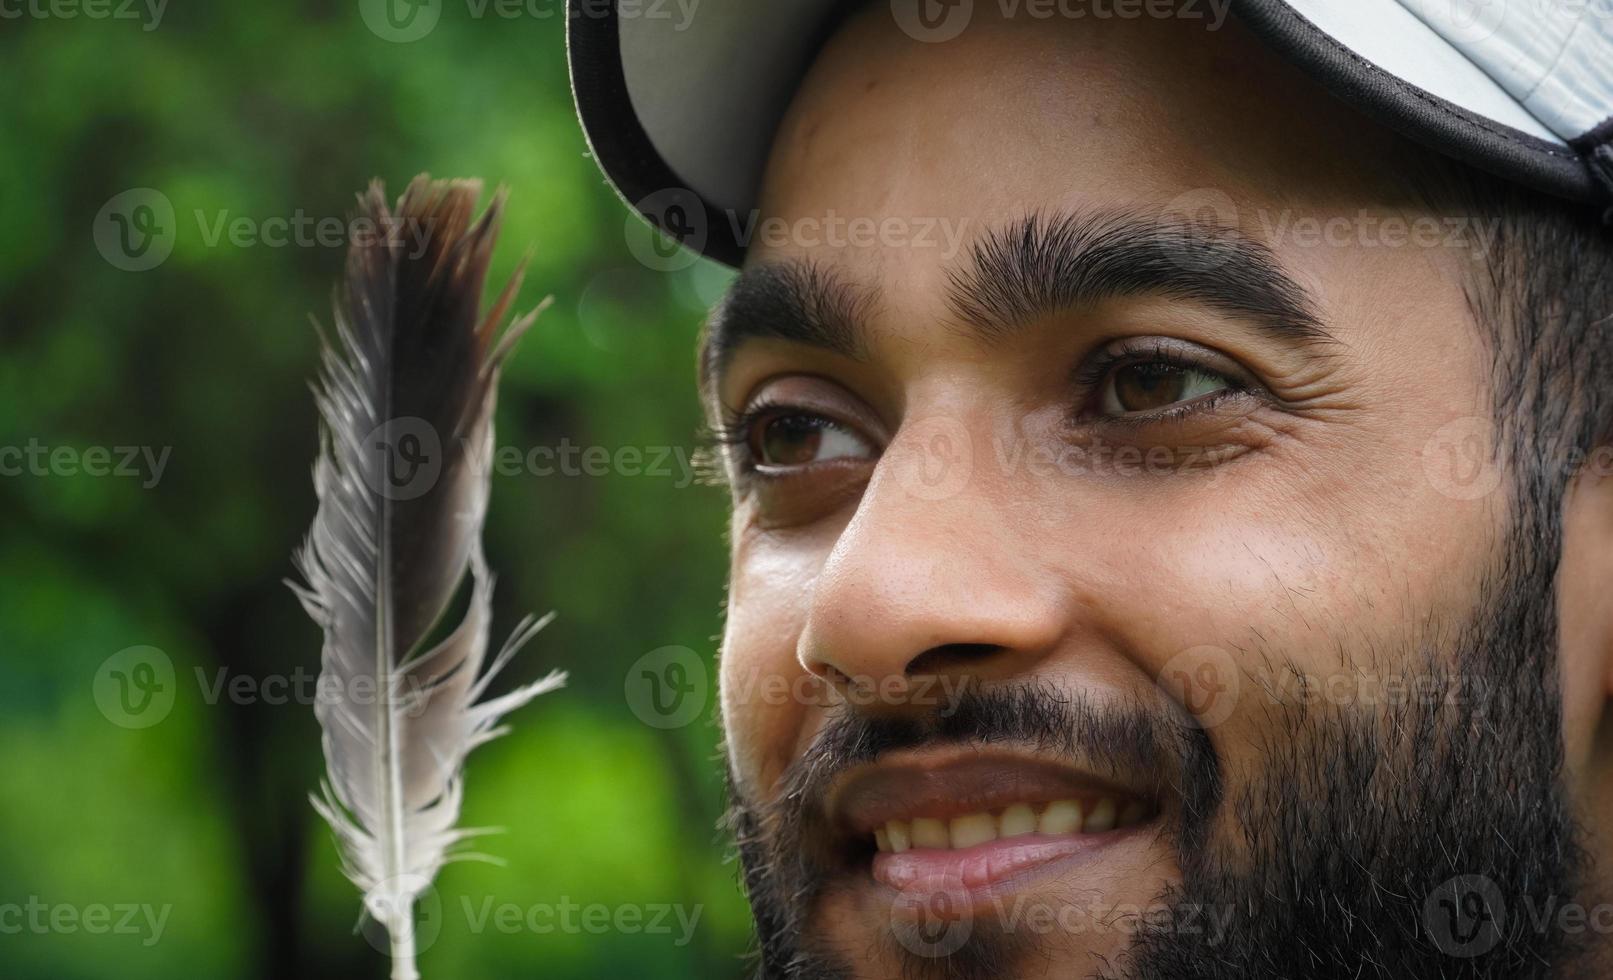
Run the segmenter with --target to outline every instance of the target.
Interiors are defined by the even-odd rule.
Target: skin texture
[[[1419,153],[1340,106],[1230,23],[1216,33],[1188,20],[1006,20],[985,4],[958,39],[927,45],[902,34],[883,4],[850,21],[819,57],[779,130],[764,186],[762,214],[795,223],[834,215],[951,223],[967,247],[764,239],[751,248],[747,269],[804,261],[843,284],[861,323],[858,357],[782,339],[746,340],[708,381],[707,400],[721,428],[759,399],[828,417],[856,436],[851,454],[764,480],[745,473],[740,445],[727,454],[734,491],[731,586],[722,658],[723,715],[735,794],[759,807],[777,802],[788,773],[840,711],[886,719],[925,713],[903,699],[924,676],[962,687],[1032,683],[1101,704],[1164,705],[1198,722],[1232,793],[1270,773],[1285,717],[1271,691],[1297,670],[1324,684],[1339,710],[1382,718],[1384,694],[1363,676],[1450,685],[1414,652],[1455,660],[1437,626],[1472,623],[1483,586],[1505,563],[1516,500],[1501,463],[1471,449],[1494,441],[1489,349],[1463,289],[1474,251],[1448,243],[1384,245],[1381,220],[1431,215],[1395,178]],[[1126,215],[1168,222],[1210,210],[1216,225],[1261,244],[1307,296],[1330,340],[1305,346],[1280,342],[1206,304],[1157,294],[1116,297],[1031,317],[986,342],[964,326],[956,281],[975,265],[968,247],[1024,220]],[[1576,476],[1563,505],[1564,538],[1555,581],[1563,799],[1578,818],[1595,869],[1608,849],[1597,813],[1613,812],[1613,741],[1604,706],[1613,686],[1613,489],[1598,472]],[[1097,352],[1129,338],[1169,338],[1209,352],[1260,390],[1173,421],[1126,425],[1073,415],[1101,396],[1102,379],[1071,381]],[[1033,902],[1148,908],[1183,877],[1170,811],[1155,834],[1137,835],[1069,880],[1040,881],[1026,893]],[[912,966],[890,942],[891,896],[860,880],[825,892],[802,928],[862,977],[897,977]],[[1086,976],[1123,957],[1133,939],[1126,929],[1053,930],[1012,960],[1012,976]],[[1214,465],[1127,468],[1117,462],[1034,466],[1071,448],[1196,450]],[[1450,476],[1449,459],[1498,468],[1489,493]],[[1317,244],[1295,222],[1309,217],[1349,233]],[[1237,816],[1219,812],[1209,832],[1235,850]],[[891,695],[847,706],[847,683],[881,686]],[[814,695],[764,696],[765,678]]]

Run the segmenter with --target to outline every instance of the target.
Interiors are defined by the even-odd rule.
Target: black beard
[[[1416,688],[1435,697],[1409,697],[1385,709],[1285,703],[1274,697],[1265,771],[1249,786],[1227,788],[1208,737],[1152,705],[1094,706],[1035,686],[962,691],[947,714],[914,722],[839,713],[787,775],[777,802],[756,807],[730,786],[731,818],[757,927],[761,976],[767,980],[833,980],[857,974],[813,939],[812,914],[837,877],[833,856],[821,851],[821,794],[832,776],[895,748],[953,742],[1030,741],[1050,751],[1078,749],[1082,759],[1114,759],[1118,770],[1165,772],[1182,802],[1171,832],[1182,881],[1157,900],[1167,915],[1145,917],[1124,954],[1098,974],[1107,980],[1228,980],[1492,978],[1518,980],[1591,976],[1587,946],[1554,918],[1565,906],[1592,899],[1580,893],[1587,866],[1563,781],[1562,714],[1556,667],[1555,563],[1541,538],[1519,535],[1510,549],[1512,560],[1482,587],[1469,624],[1419,642],[1397,669],[1432,681]],[[1011,976],[1018,957],[1036,952],[1026,938],[978,928],[960,948],[922,957],[894,941],[883,944],[905,977],[970,980]],[[1206,909],[1225,923],[1216,930],[1182,927]]]

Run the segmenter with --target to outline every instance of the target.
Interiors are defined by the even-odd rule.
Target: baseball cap
[[[1613,0],[1175,0],[1172,16],[1236,16],[1265,43],[1341,99],[1420,144],[1483,170],[1594,209],[1613,222]],[[569,0],[568,45],[576,106],[594,157],[618,193],[651,223],[685,246],[720,262],[736,266],[743,260],[745,235],[776,126],[819,49],[850,8],[886,4],[901,28],[920,42],[943,44],[962,33],[983,4],[1034,3],[1017,0]],[[1160,0],[1102,0],[1113,7],[1156,8]]]

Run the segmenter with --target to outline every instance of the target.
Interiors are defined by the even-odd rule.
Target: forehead
[[[1432,213],[1414,198],[1406,174],[1428,171],[1428,154],[1353,112],[1268,51],[1231,19],[1219,31],[1189,19],[992,19],[999,5],[983,4],[968,31],[945,43],[922,43],[903,33],[885,4],[875,4],[841,27],[810,70],[775,138],[746,269],[790,263],[826,269],[859,295],[865,336],[931,345],[945,320],[950,287],[977,264],[980,244],[1038,217],[1056,221],[1121,213],[1161,225],[1222,228],[1267,250],[1276,269],[1310,298],[1323,325],[1349,347],[1383,353],[1400,344],[1401,365],[1415,365],[1473,327],[1463,284],[1488,243],[1482,228]],[[708,369],[724,332],[720,313],[705,352]]]
[[[903,257],[932,265],[953,257],[916,241],[927,228],[952,227],[962,239],[1035,211],[1209,205],[1250,232],[1284,209],[1406,204],[1389,162],[1416,152],[1315,88],[1304,76],[1275,57],[1230,19],[1214,31],[1204,19],[1001,18],[998,5],[986,4],[960,37],[936,44],[914,40],[900,29],[886,4],[875,4],[848,22],[827,45],[805,80],[775,139],[761,204],[762,216],[795,223],[791,233],[761,238],[751,248],[750,261],[811,249],[819,258],[843,244],[828,232],[837,217],[843,224],[846,258],[887,264]],[[872,245],[851,243],[851,221],[868,224]]]

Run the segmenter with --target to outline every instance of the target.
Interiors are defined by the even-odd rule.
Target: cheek
[[[1427,624],[1463,624],[1474,615],[1474,593],[1494,543],[1492,512],[1486,504],[1465,507],[1399,494],[1392,522],[1380,500],[1361,498],[1354,503],[1316,483],[1278,487],[1228,483],[1217,489],[1175,499],[1167,509],[1160,500],[1116,502],[1110,525],[1151,528],[1146,534],[1110,537],[1098,561],[1116,573],[1103,598],[1108,631],[1127,646],[1126,656],[1172,698],[1198,717],[1233,770],[1260,769],[1259,746],[1270,743],[1280,708],[1332,708],[1375,713],[1436,683],[1420,665]],[[1066,665],[1077,679],[1092,666],[1076,658]],[[1439,534],[1412,534],[1438,526]]]
[[[1590,777],[1599,727],[1603,725],[1607,695],[1613,691],[1613,599],[1609,599],[1607,583],[1613,580],[1613,551],[1606,543],[1613,539],[1613,507],[1608,506],[1613,484],[1591,477],[1582,477],[1569,494],[1565,508],[1562,557],[1558,578],[1560,649],[1559,672],[1564,698],[1565,742],[1571,774],[1581,779]]]
[[[743,528],[736,517],[729,600],[720,673],[723,719],[730,757],[737,774],[752,795],[766,793],[810,739],[817,716],[814,680],[798,662],[797,646],[806,622],[812,591],[827,551],[803,541],[787,542]]]

